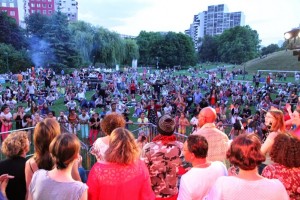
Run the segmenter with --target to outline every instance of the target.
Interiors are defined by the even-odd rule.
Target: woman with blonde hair
[[[38,200],[42,199],[47,200],[57,199],[62,200],[87,200],[87,187],[83,182],[77,181],[72,178],[72,171],[74,164],[78,162],[80,149],[80,142],[76,136],[72,134],[65,133],[57,136],[53,140],[50,145],[49,150],[53,158],[54,168],[50,171],[42,169],[37,170],[34,174],[30,183],[28,199],[31,200]]]
[[[17,131],[19,132],[14,132],[9,134],[5,140],[3,141],[1,149],[4,155],[6,155],[7,159],[0,161],[0,175],[4,174],[8,174],[15,177],[9,181],[7,186],[6,191],[7,198],[12,200],[25,199],[26,197],[26,189],[25,174],[24,172],[26,160],[26,155],[30,148],[28,137],[26,132],[22,131]]]
[[[96,158],[99,162],[99,160],[104,160],[105,151],[108,149],[109,145],[110,135],[114,129],[119,128],[125,128],[126,124],[126,122],[124,118],[121,114],[116,113],[113,113],[106,115],[100,124],[102,130],[106,136],[98,138],[94,143],[90,151]]]
[[[132,133],[126,129],[122,128],[116,128],[111,134],[109,138],[109,146],[104,155],[105,157],[105,161],[100,161],[95,164],[90,171],[87,183],[89,188],[88,195],[89,200],[116,200],[120,199],[143,200],[151,200],[156,198],[151,188],[150,179],[148,170],[143,161],[139,159],[140,151],[138,146]]]

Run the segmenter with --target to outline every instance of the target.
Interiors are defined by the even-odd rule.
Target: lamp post
[[[300,26],[299,28],[295,28],[285,33],[284,32],[284,37],[288,42],[288,44],[290,43],[290,45],[288,48],[291,50],[293,50],[293,54],[294,56],[298,56],[298,61],[300,61],[300,44],[295,40],[298,38],[300,38]],[[289,43],[291,42],[289,41],[291,40],[294,39],[293,42]]]
[[[158,57],[156,57],[156,64],[157,70],[159,68],[158,63],[159,65]]]
[[[3,53],[6,55],[6,66],[7,72],[9,72],[8,59],[8,53],[6,52]]]

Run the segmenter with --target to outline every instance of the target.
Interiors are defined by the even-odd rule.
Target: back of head
[[[39,169],[44,169],[48,170],[52,169],[53,165],[53,162],[49,152],[49,146],[52,141],[56,136],[60,134],[60,127],[59,123],[55,120],[50,118],[47,118],[43,121],[38,123],[35,128],[34,131],[34,135],[33,139],[35,148],[35,151],[34,158],[36,162]]]
[[[163,135],[170,136],[174,133],[175,129],[175,120],[169,115],[163,115],[163,116],[159,118],[157,125],[157,129],[160,134]]]
[[[106,115],[103,120],[102,120],[100,125],[102,130],[106,135],[110,135],[114,129],[119,128],[125,128],[126,122],[123,116],[117,113],[113,113]]]
[[[61,134],[54,138],[50,145],[49,149],[52,156],[57,169],[63,169],[67,168],[70,163],[75,159],[78,157],[80,149],[80,142],[76,135],[67,133],[63,133],[65,134]]]
[[[230,163],[244,170],[252,170],[254,169],[264,161],[265,161],[265,157],[261,152],[261,143],[257,136],[254,134],[242,134],[233,140],[229,149],[227,152],[227,158],[229,159]]]
[[[198,116],[198,123],[200,127],[207,123],[214,123],[217,118],[217,115],[215,109],[211,107],[207,107],[203,108],[200,112]]]
[[[109,147],[105,153],[105,160],[108,162],[122,164],[128,165],[134,162],[138,159],[140,152],[139,153],[139,148],[132,133],[128,130],[124,128],[117,128],[111,133],[110,138]]]
[[[187,139],[187,146],[189,151],[194,154],[196,158],[205,158],[207,157],[208,147],[208,143],[205,137],[198,135],[189,135]]]
[[[294,168],[300,167],[300,156],[299,158],[300,150],[300,140],[297,138],[291,135],[283,133],[284,134],[278,134],[274,140],[274,145],[273,143],[271,151],[270,153],[271,159],[275,162],[285,166],[289,168]]]
[[[29,149],[29,144],[28,140],[27,133],[23,131],[16,131],[18,132],[14,132],[8,135],[6,139],[3,141],[1,149],[4,155],[5,155],[10,158],[12,158],[20,156],[25,152],[27,152]]]

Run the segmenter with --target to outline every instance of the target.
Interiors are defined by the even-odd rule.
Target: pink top
[[[155,196],[151,188],[149,173],[143,161],[139,160],[131,165],[121,165],[113,163],[101,162],[97,162],[92,168],[89,174],[87,184],[89,188],[88,191],[88,200],[120,200],[124,199],[137,200],[154,200]]]

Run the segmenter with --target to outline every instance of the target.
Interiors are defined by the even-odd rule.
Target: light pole
[[[8,53],[6,52],[3,53],[6,55],[6,64],[7,74],[9,72],[8,59]]]
[[[159,68],[158,63],[159,65],[158,57],[156,57],[156,64],[157,70]]]

